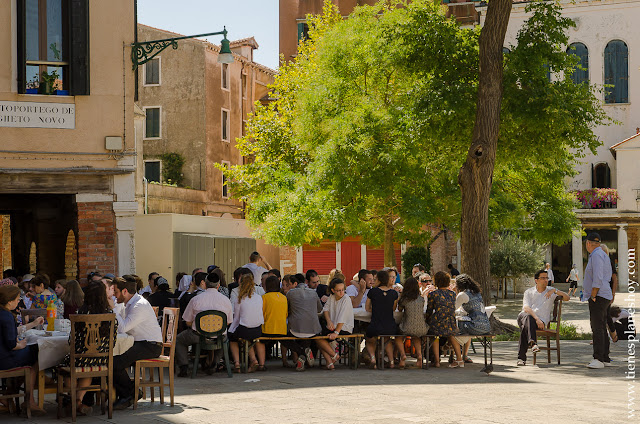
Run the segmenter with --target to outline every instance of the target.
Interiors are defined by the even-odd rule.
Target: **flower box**
[[[575,192],[577,200],[582,204],[582,208],[587,209],[599,209],[616,208],[619,197],[616,189],[608,188],[593,188],[585,190],[579,190]]]

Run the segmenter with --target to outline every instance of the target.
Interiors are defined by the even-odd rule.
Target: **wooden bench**
[[[495,335],[491,334],[486,334],[484,335],[474,335],[469,337],[477,338],[484,348],[484,366],[481,371],[488,374],[493,371],[492,350],[492,341]],[[403,335],[381,335],[377,337],[376,351],[377,353],[377,365],[378,369],[384,369],[384,347],[385,343],[381,343],[381,339],[401,337],[411,338],[411,336]],[[421,344],[423,363],[420,368],[429,369],[430,360],[429,359],[431,343],[431,339],[440,336],[428,335],[421,337],[422,342]],[[489,349],[489,354],[487,354],[487,349]]]
[[[249,350],[258,342],[263,342],[272,341],[279,342],[285,340],[330,340],[329,336],[317,336],[305,338],[301,338],[289,336],[285,336],[283,337],[262,337],[252,340],[247,340],[241,339],[239,342],[240,352],[241,372],[246,372],[248,368],[249,356]],[[334,340],[348,347],[349,353],[345,359],[347,364],[353,369],[357,369],[359,364],[360,356],[360,346],[365,334],[360,334],[338,335]],[[319,360],[322,355],[320,355]]]

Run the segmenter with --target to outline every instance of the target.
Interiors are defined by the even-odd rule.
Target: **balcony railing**
[[[616,208],[619,197],[616,189],[608,188],[592,188],[585,190],[578,190],[574,192],[578,201],[581,203],[583,209],[607,209]]]

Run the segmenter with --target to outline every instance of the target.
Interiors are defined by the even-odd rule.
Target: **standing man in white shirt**
[[[550,263],[546,263],[545,266],[545,271],[547,272],[548,278],[548,285],[551,286],[553,285],[554,281],[554,275],[550,265]]]
[[[250,262],[242,266],[248,269],[253,273],[254,277],[254,282],[259,286],[262,279],[262,274],[268,271],[272,268],[267,261],[256,251],[251,253],[250,258],[249,257]],[[257,264],[262,263],[264,267]]]
[[[537,344],[537,335],[536,331],[544,329],[550,321],[555,299],[559,295],[564,301],[568,301],[570,298],[567,294],[556,289],[547,286],[548,275],[546,270],[538,270],[535,275],[535,286],[526,290],[523,297],[523,309],[517,317],[517,323],[521,330],[517,366],[524,366],[526,363],[526,354],[529,347],[535,353],[540,350]]]
[[[162,333],[152,307],[146,299],[136,292],[136,283],[134,279],[115,278],[114,293],[119,303],[125,303],[124,316],[116,313],[116,318],[118,322],[118,333],[126,333],[134,338],[134,345],[121,355],[113,356],[113,380],[117,398],[113,408],[119,410],[128,408],[133,402],[134,391],[135,387],[134,383],[130,378],[127,371],[138,360],[158,358],[162,352]]]

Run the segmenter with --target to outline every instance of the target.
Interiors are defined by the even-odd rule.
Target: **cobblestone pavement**
[[[341,366],[333,372],[314,368],[301,373],[281,368],[279,361],[269,362],[269,371],[252,374],[236,374],[230,379],[223,372],[209,376],[200,373],[196,379],[184,378],[175,379],[175,407],[142,400],[137,410],[115,411],[112,422],[96,410],[96,415],[78,418],[77,423],[113,422],[119,424],[176,423],[452,423],[516,423],[541,420],[546,423],[613,423],[640,422],[638,416],[627,419],[628,385],[635,380],[625,380],[627,345],[622,342],[612,345],[612,357],[616,366],[599,370],[590,370],[585,367],[592,354],[588,341],[562,341],[562,365],[557,365],[553,352],[551,365],[546,363],[544,355],[537,357],[543,360],[533,367],[531,357],[526,367],[515,367],[517,342],[494,342],[494,373],[487,375],[481,372],[481,349],[472,357],[476,363],[461,369],[354,370]],[[47,395],[47,416],[30,420],[34,423],[72,422],[70,418],[56,420],[53,395]],[[28,422],[2,413],[1,423]]]

